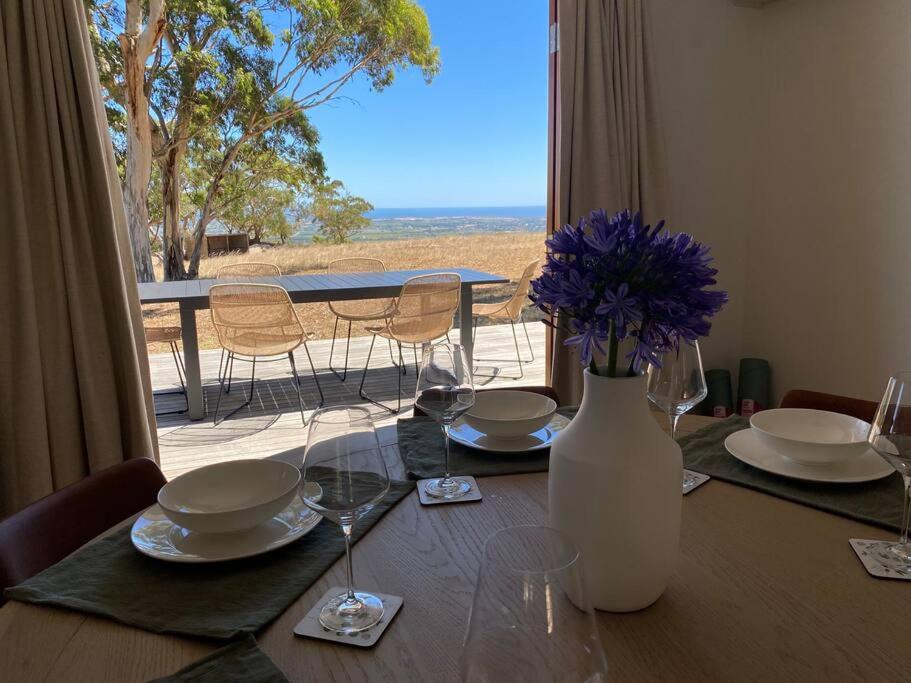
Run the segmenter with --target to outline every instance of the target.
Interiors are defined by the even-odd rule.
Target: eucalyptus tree
[[[147,90],[154,160],[159,164],[164,226],[162,238],[165,278],[196,277],[203,235],[216,213],[225,182],[241,166],[243,149],[277,129],[310,160],[315,140],[305,112],[344,96],[344,87],[361,74],[377,92],[391,85],[398,70],[417,67],[429,83],[439,68],[439,51],[432,43],[428,18],[415,0],[168,0],[162,41],[147,67],[155,72]],[[210,172],[192,230],[195,245],[185,269],[181,238],[180,188],[190,146],[203,141],[210,146]],[[111,100],[124,104],[115,68],[110,70],[111,76],[105,84]],[[109,10],[113,1],[87,0],[97,13]],[[95,54],[108,55],[114,52],[101,45]],[[318,177],[318,166],[310,169]]]

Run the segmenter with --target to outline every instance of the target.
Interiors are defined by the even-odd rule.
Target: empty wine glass
[[[649,399],[669,417],[672,438],[676,439],[676,430],[680,416],[702,401],[708,395],[698,342],[691,343],[681,340],[677,348],[668,350],[661,358],[661,368],[649,364],[647,394]]]
[[[580,555],[571,540],[559,531],[544,526],[517,526],[498,531],[487,540],[474,594],[462,660],[462,673],[464,681],[606,681],[607,664],[591,606],[588,600]]]
[[[885,542],[876,546],[876,556],[883,564],[901,572],[911,572],[911,543],[909,543],[909,521],[911,521],[911,372],[900,372],[889,379],[885,392],[874,417],[868,437],[868,441],[874,450],[898,471],[903,478],[904,490],[904,504],[900,540],[896,542]]]
[[[453,422],[474,404],[475,396],[470,366],[463,347],[457,344],[441,343],[425,349],[416,387],[415,404],[443,427],[445,444],[443,477],[426,482],[426,493],[434,498],[452,499],[462,496],[470,491],[470,482],[450,476],[450,428]]]
[[[329,600],[320,612],[319,621],[326,629],[346,633],[355,633],[371,627],[380,621],[384,610],[382,600],[371,593],[354,590],[351,551],[351,537],[355,522],[373,508],[389,491],[389,479],[372,420],[365,408],[343,406],[322,409],[315,412],[310,421],[302,471],[301,498],[307,506],[341,526],[345,538],[347,565],[347,591]]]

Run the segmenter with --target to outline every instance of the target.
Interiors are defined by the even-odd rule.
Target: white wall
[[[659,115],[664,139],[669,189],[664,215],[671,230],[688,232],[712,247],[720,287],[729,291],[731,303],[714,319],[712,335],[701,344],[705,366],[735,368],[741,355],[746,278],[745,205],[749,202],[751,182],[749,165],[744,163],[739,151],[751,146],[752,131],[742,123],[752,112],[751,91],[743,72],[751,57],[748,33],[755,15],[723,0],[646,0],[649,54],[658,98]]]
[[[876,399],[891,372],[911,365],[911,0],[779,0],[760,9],[737,8],[727,0],[648,0],[672,191],[673,227],[690,230],[715,247],[723,284],[731,291],[732,303],[705,344],[709,364],[735,368],[738,357],[757,355],[771,360],[776,399],[788,388],[801,387]]]
[[[765,98],[758,119],[763,154],[756,198],[757,228],[748,235],[748,283],[743,352],[769,357],[775,371],[777,392],[795,386],[878,399],[891,372],[911,366],[911,73],[911,3],[906,0],[781,0],[755,12],[759,15],[758,64]]]

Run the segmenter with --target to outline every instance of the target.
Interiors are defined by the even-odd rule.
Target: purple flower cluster
[[[558,322],[567,325],[571,334],[565,344],[578,345],[583,364],[590,365],[595,352],[608,353],[615,358],[618,342],[630,337],[634,339],[633,349],[628,355],[631,371],[637,371],[646,363],[660,365],[660,354],[679,345],[680,339],[692,342],[710,333],[708,318],[716,314],[727,301],[727,292],[706,289],[715,283],[716,270],[710,267],[709,249],[684,233],[673,235],[664,229],[663,220],[654,227],[643,224],[639,213],[621,212],[611,217],[599,209],[575,226],[566,225],[547,240],[548,257],[541,276],[533,281],[531,298],[537,307],[549,314],[559,313]],[[612,376],[616,368],[609,368]]]

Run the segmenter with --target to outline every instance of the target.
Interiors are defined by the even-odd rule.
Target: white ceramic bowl
[[[557,408],[556,402],[549,397],[534,393],[511,390],[493,390],[477,393],[474,405],[462,416],[466,423],[478,431],[491,437],[505,439],[516,439],[534,433],[548,424]]]
[[[840,462],[862,455],[869,447],[866,440],[870,427],[868,423],[854,417],[834,412],[807,409],[785,408],[761,411],[753,415],[750,420],[751,427],[765,445],[780,454],[805,464],[822,464]]]
[[[244,459],[205,466],[181,475],[168,483],[158,492],[158,502],[166,516],[177,525],[193,531],[211,533],[224,533],[250,529],[269,520],[288,506],[297,494],[301,475],[298,469],[292,465],[281,461],[258,459]]]

